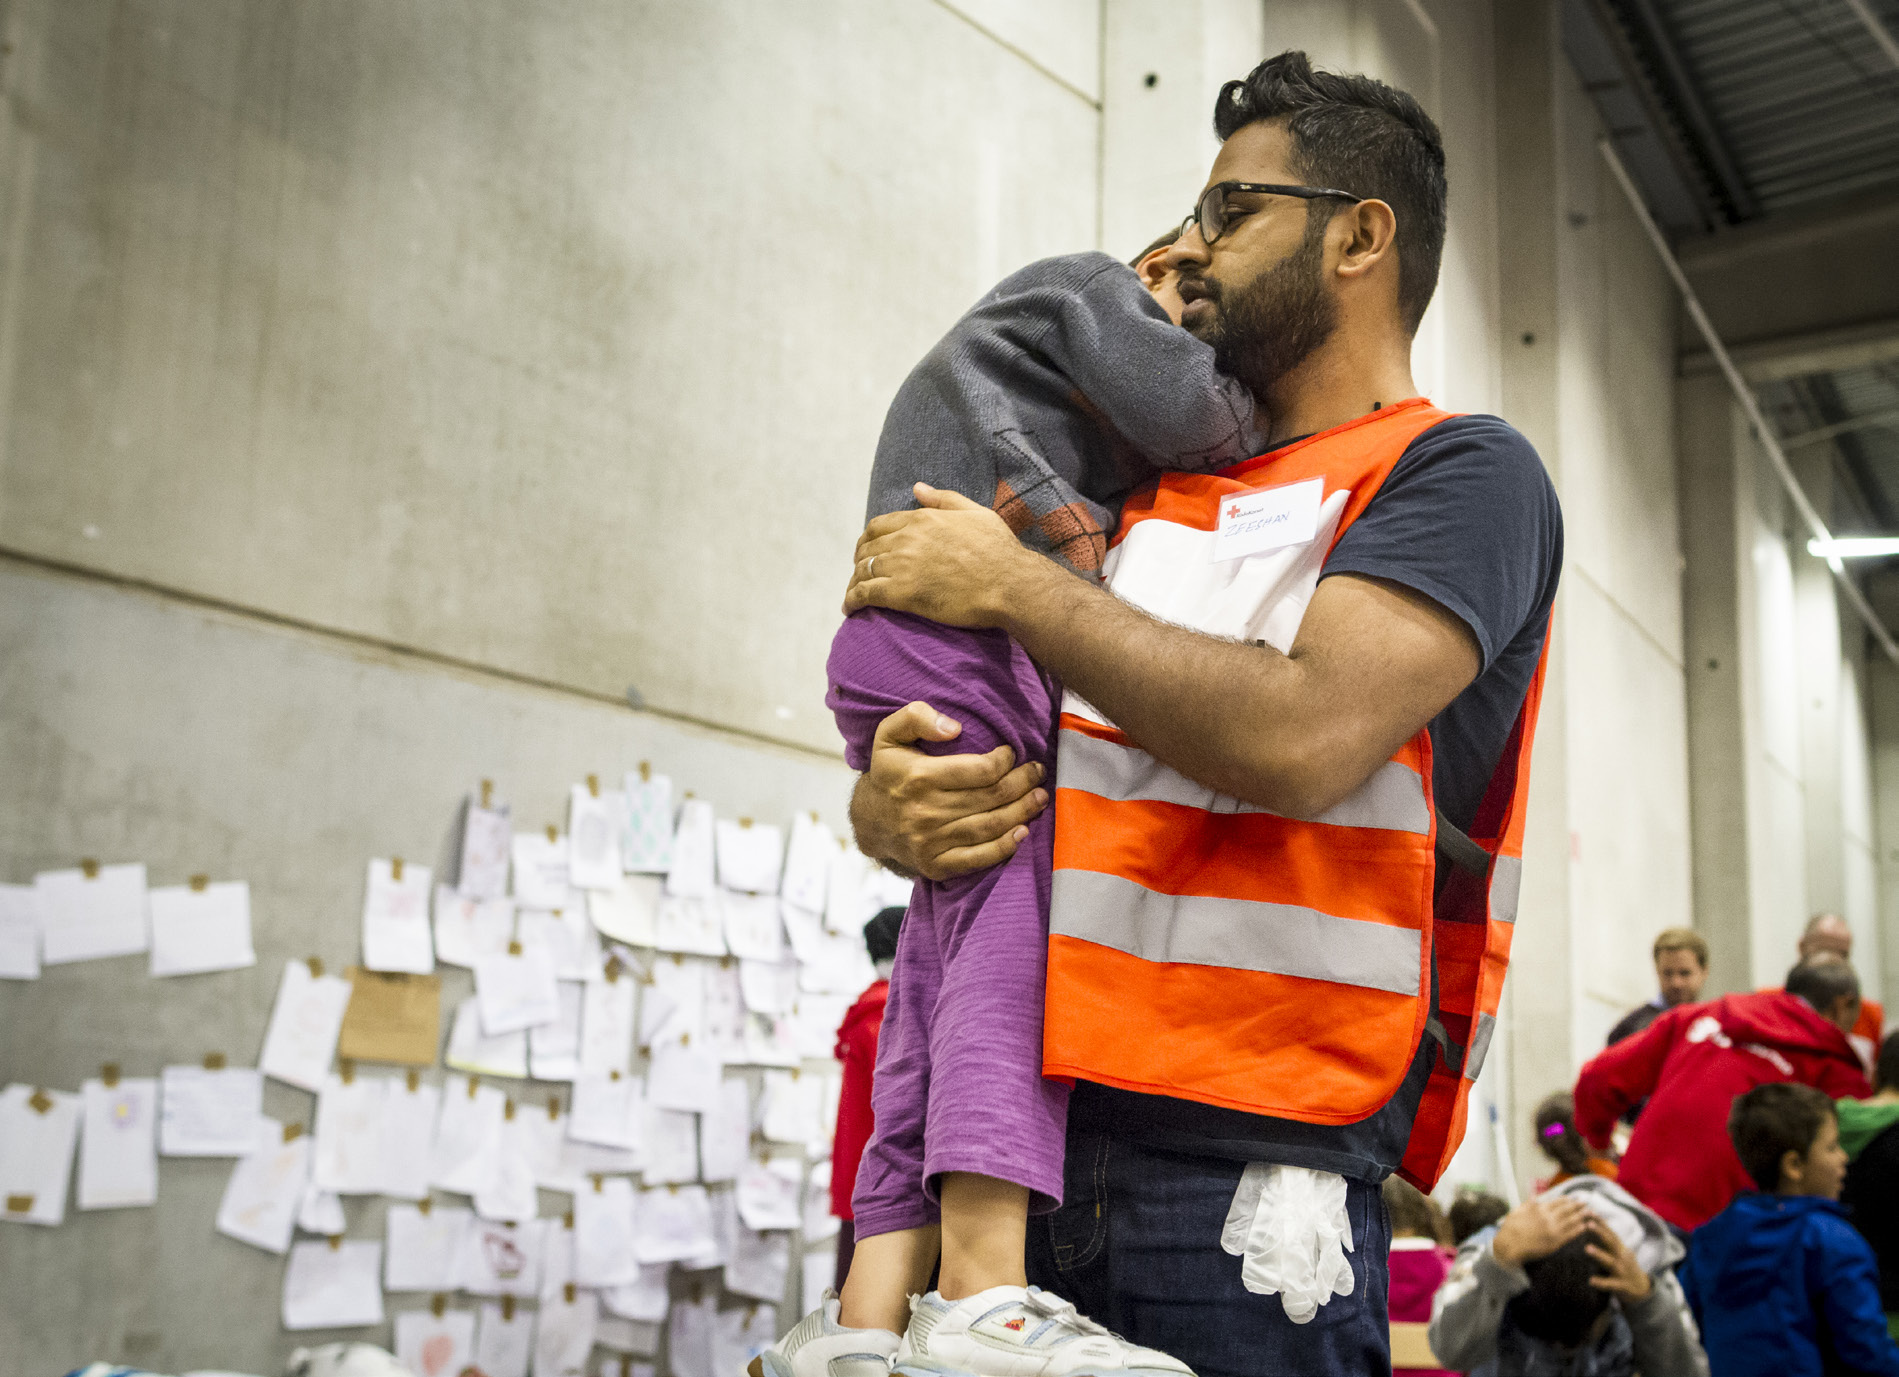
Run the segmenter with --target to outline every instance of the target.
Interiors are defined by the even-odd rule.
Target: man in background
[[[1702,1005],[1683,1005],[1662,1014],[1648,1030],[1598,1054],[1581,1069],[1575,1090],[1576,1127],[1591,1144],[1605,1148],[1615,1119],[1644,1096],[1649,1098],[1620,1163],[1619,1183],[1677,1229],[1690,1232],[1724,1209],[1738,1193],[1753,1189],[1752,1180],[1723,1129],[1735,1097],[1758,1085],[1795,1080],[1834,1097],[1864,1098],[1869,1092],[1860,1062],[1845,1036],[1859,1015],[1858,981],[1850,965],[1836,959],[1802,964],[1789,973],[1785,990],[1729,995]]]
[[[1799,960],[1803,963],[1819,958],[1833,958],[1851,962],[1853,934],[1845,919],[1837,913],[1824,912],[1811,917],[1798,943]],[[1870,1074],[1883,1034],[1883,1007],[1878,1001],[1862,1000],[1858,1020],[1849,1033],[1849,1039]]]
[[[1653,999],[1626,1014],[1609,1032],[1606,1045],[1612,1046],[1644,1030],[1667,1009],[1698,1001],[1706,979],[1709,955],[1707,944],[1700,934],[1685,928],[1669,928],[1659,934],[1653,943],[1652,954],[1659,992]]]

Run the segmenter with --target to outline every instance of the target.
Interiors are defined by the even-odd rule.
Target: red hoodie
[[[861,1157],[872,1131],[871,1083],[889,988],[888,980],[879,980],[870,985],[847,1012],[839,1028],[835,1056],[844,1065],[834,1145],[831,1182],[832,1214],[839,1219],[853,1220],[852,1195]]]
[[[1738,1193],[1755,1189],[1733,1149],[1726,1127],[1733,1098],[1762,1083],[1797,1080],[1836,1098],[1869,1094],[1860,1061],[1844,1034],[1798,997],[1779,990],[1726,996],[1705,1004],[1679,1006],[1666,1012],[1640,1034],[1612,1046],[1583,1065],[1575,1089],[1575,1126],[1588,1142],[1605,1147],[1615,1120],[1628,1108],[1648,1097],[1620,1165],[1619,1183],[1658,1214],[1680,1228],[1692,1230],[1723,1210]]]

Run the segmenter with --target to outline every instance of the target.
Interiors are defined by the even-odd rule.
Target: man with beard
[[[1465,1096],[1487,1049],[1510,942],[1540,667],[1561,560],[1561,512],[1528,441],[1496,417],[1448,416],[1414,394],[1410,344],[1435,286],[1445,227],[1445,172],[1438,130],[1411,97],[1364,77],[1314,72],[1301,53],[1284,53],[1222,89],[1214,113],[1222,147],[1188,226],[1168,255],[1186,302],[1183,320],[1271,415],[1268,452],[1218,475],[1171,475],[1128,502],[1101,588],[1024,549],[993,511],[921,486],[922,509],[877,518],[861,537],[845,610],[876,606],[1008,634],[1067,687],[1059,745],[1044,1074],[1073,1082],[1062,1207],[1031,1227],[1028,1275],[1136,1343],[1170,1352],[1201,1373],[1386,1371],[1386,1221],[1377,1184],[1395,1170],[1428,1189],[1462,1136]],[[1011,755],[931,756],[960,729],[918,702],[886,719],[852,804],[859,845],[890,865],[939,879],[1010,856],[1047,799],[1034,767],[1011,770]]]

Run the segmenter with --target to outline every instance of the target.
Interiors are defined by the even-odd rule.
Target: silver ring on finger
[[[866,578],[874,577],[874,565],[876,556],[872,556],[868,558],[866,568]]]

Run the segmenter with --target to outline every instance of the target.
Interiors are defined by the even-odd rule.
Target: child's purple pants
[[[944,1172],[975,1172],[1028,1188],[1033,1212],[1050,1211],[1060,1203],[1068,1087],[1041,1077],[1047,930],[1052,864],[1053,812],[1050,808],[1029,824],[1029,836],[1007,863],[945,882],[918,881],[899,940],[872,1086],[873,1128],[853,1193],[856,1239],[938,1222],[937,1181]],[[957,739],[921,747],[935,754],[982,753],[1007,743],[1019,764],[1037,760],[1049,770],[1044,786],[1052,793],[1060,686],[1003,632],[960,630],[906,614],[869,609],[848,618],[832,643],[827,701],[845,738],[847,762],[860,772],[868,767],[875,727],[891,712],[920,699],[963,726]]]

